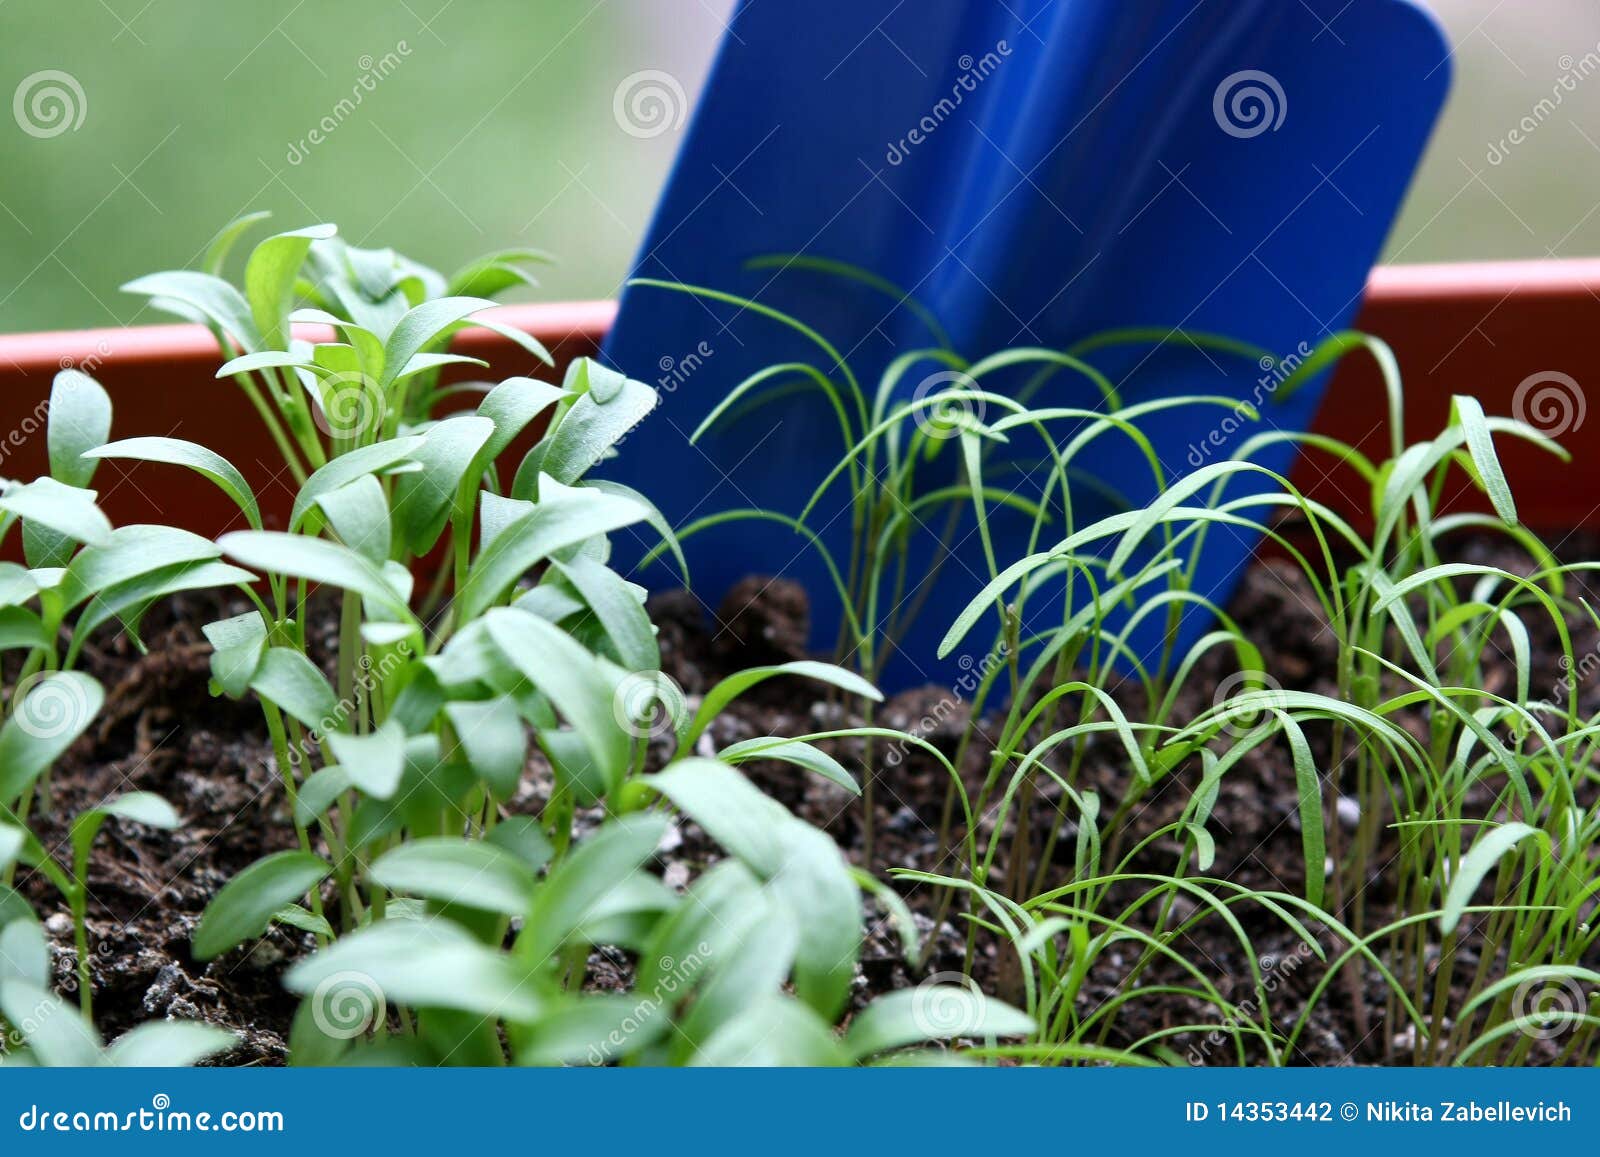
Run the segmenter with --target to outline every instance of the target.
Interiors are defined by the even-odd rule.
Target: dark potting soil
[[[241,610],[212,595],[180,596],[146,616],[144,654],[125,635],[105,636],[86,649],[83,664],[109,691],[103,717],[57,766],[49,783],[49,810],[32,821],[44,844],[62,854],[71,817],[114,793],[147,789],[170,799],[185,821],[170,833],[112,819],[91,856],[89,920],[96,1022],[109,1040],[139,1022],[164,1017],[205,1020],[237,1032],[240,1043],[220,1064],[281,1065],[296,1001],[280,985],[286,966],[315,947],[309,935],[277,927],[259,942],[204,964],[193,959],[188,943],[204,906],[226,880],[265,854],[294,845],[293,827],[258,708],[209,695],[208,652],[199,625]],[[665,669],[693,700],[731,670],[800,657],[808,631],[806,596],[791,583],[753,576],[730,591],[708,627],[705,608],[686,591],[653,599]],[[1302,893],[1303,868],[1294,774],[1283,751],[1267,744],[1224,778],[1211,824],[1217,856],[1208,874],[1256,889]],[[1334,694],[1334,641],[1302,575],[1268,559],[1251,567],[1230,609],[1283,687]],[[875,803],[875,866],[953,872],[936,839],[949,778],[934,760],[911,748],[879,770]],[[1385,1063],[1410,1057],[1410,1042],[1385,1020],[1385,991],[1375,975],[1334,984],[1315,1008],[1291,1064]],[[934,890],[899,885],[931,950],[920,969],[907,963],[898,930],[873,901],[856,990],[857,1008],[876,995],[961,969],[966,948],[959,921],[939,912]],[[736,702],[712,730],[715,746],[766,735],[796,735],[855,723],[841,703],[796,680],[774,680]],[[1280,1028],[1292,1025],[1326,970],[1275,917],[1256,905],[1235,908],[1270,987],[1270,1011]],[[767,792],[832,835],[858,861],[862,845],[862,805],[837,786],[787,765],[756,763],[745,768]],[[1253,1009],[1252,961],[1222,921],[1209,918],[1174,945],[1228,998]],[[877,724],[909,729],[953,755],[968,707],[945,686],[898,694],[877,711]],[[1218,1025],[1216,1009],[1184,997],[1161,994],[1126,1002],[1104,1044],[1127,1045],[1174,1025]],[[40,876],[23,872],[18,882],[50,932],[60,990],[74,1001],[75,955],[68,908]],[[1114,803],[1127,789],[1131,772],[1114,736],[1087,741],[1079,783]],[[719,854],[695,824],[675,827],[659,855],[665,880],[681,888]],[[1197,778],[1190,769],[1176,773],[1131,816],[1125,846],[1177,819]],[[1053,826],[1062,829],[1056,855],[1062,879],[1071,865],[1074,829],[1053,788],[1039,792],[1028,817],[1036,847]],[[1090,974],[1081,999],[1091,1008],[1117,995],[1137,950],[1112,947]],[[1554,630],[1530,618],[1536,688],[1564,679]],[[974,976],[985,991],[1006,990],[1013,968],[987,936],[973,945]],[[1188,685],[1176,716],[1185,719],[1210,706],[1214,688],[1232,673],[1218,655]],[[1209,1044],[1200,1030],[1170,1037],[1170,1048],[1194,1062],[1237,1063],[1231,1045]],[[602,950],[590,960],[589,986],[619,989],[632,977],[626,954]],[[1526,571],[1528,559],[1487,538],[1462,547],[1463,558]],[[550,782],[537,752],[512,811],[537,813]],[[1394,908],[1378,855],[1365,893],[1371,927]],[[1169,872],[1182,849],[1162,838],[1135,858],[1132,871]],[[1459,998],[1484,946],[1468,932],[1457,961]],[[1514,687],[1514,665],[1490,652],[1487,690]],[[1571,620],[1576,654],[1596,653],[1600,638],[1591,621]],[[1158,966],[1147,972],[1141,987],[1187,982],[1181,971]],[[1571,558],[1598,558],[1596,541],[1573,539],[1558,553]],[[1600,679],[1579,687],[1584,712],[1600,712]],[[972,787],[983,779],[983,755],[974,747],[963,773]],[[332,614],[321,620],[313,648],[332,653]],[[1114,691],[1131,715],[1143,706],[1137,684]],[[831,749],[848,767],[859,761],[859,746],[839,741]],[[1541,1042],[1530,1060],[1550,1061],[1558,1042]],[[1339,822],[1353,826],[1356,816],[1342,805]],[[1404,724],[1425,737],[1421,716]]]

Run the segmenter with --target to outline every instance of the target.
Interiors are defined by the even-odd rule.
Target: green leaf
[[[861,937],[862,912],[860,894],[838,849],[829,837],[799,820],[728,765],[708,758],[678,759],[661,772],[642,781],[663,794],[766,882],[770,893],[788,903],[805,933],[796,958],[795,979],[797,993],[826,1017],[836,1014],[847,996]]]
[[[1463,427],[1477,482],[1488,496],[1497,514],[1510,526],[1518,525],[1518,517],[1513,497],[1495,450],[1492,435],[1480,402],[1470,395],[1458,395],[1452,398],[1452,419]]]
[[[481,359],[449,353],[420,353],[413,356],[397,376],[397,381],[430,371],[453,365],[469,365],[486,368],[489,364]]]
[[[517,917],[525,916],[530,908],[535,884],[534,874],[515,854],[482,841],[471,841],[456,837],[446,836],[411,840],[382,855],[370,868],[372,878],[386,889],[444,903]]]
[[[204,625],[202,631],[213,650],[210,662],[211,673],[225,693],[233,698],[240,698],[248,690],[267,648],[268,629],[259,612],[250,611],[238,616]]]
[[[33,598],[38,592],[40,588],[35,576],[25,567],[17,563],[0,561],[0,606],[13,606],[22,604]]]
[[[484,616],[488,633],[505,658],[535,690],[545,697],[573,728],[596,763],[608,791],[620,784],[630,760],[631,737],[618,721],[615,704],[622,673],[600,659],[559,628],[538,617],[513,608],[496,608]]]
[[[316,371],[318,362],[306,360],[305,354],[285,349],[264,349],[233,358],[223,363],[216,372],[215,377],[219,379],[258,372],[267,369],[282,369]],[[318,350],[327,348],[319,345]]]
[[[389,504],[382,484],[372,474],[364,474],[344,486],[319,495],[318,504],[331,527],[343,543],[380,568],[388,560],[392,545],[392,526]]]
[[[28,900],[13,888],[0,884],[0,931],[19,921],[36,925],[38,924]]]
[[[112,618],[121,617],[133,627],[151,603],[180,592],[230,586],[245,586],[254,581],[255,576],[249,572],[222,562],[210,561],[171,567],[110,587],[86,606],[74,629],[69,662],[75,660],[83,643],[91,633]]]
[[[484,838],[489,843],[502,848],[516,856],[533,872],[537,872],[554,857],[554,848],[537,820],[529,816],[511,816],[498,822]]]
[[[788,907],[761,897],[753,907],[738,915],[741,924],[735,945],[718,952],[711,978],[700,986],[680,1024],[672,1046],[673,1058],[681,1062],[693,1053],[695,1047],[713,1038],[719,1029],[740,1017],[753,1003],[780,991],[793,968],[802,932]]]
[[[1441,931],[1446,934],[1454,932],[1474,893],[1490,870],[1509,852],[1524,840],[1533,837],[1545,842],[1549,838],[1537,829],[1520,822],[1508,822],[1492,829],[1478,839],[1457,866],[1444,901],[1440,917]]]
[[[451,296],[468,296],[491,298],[506,289],[519,285],[537,286],[538,281],[519,267],[521,263],[552,264],[554,259],[548,254],[538,249],[521,248],[504,250],[481,257],[456,272],[450,279],[446,293]]]
[[[732,951],[742,938],[745,922],[759,918],[768,909],[761,883],[749,869],[736,859],[724,858],[701,873],[689,887],[686,900],[660,921],[651,939],[639,955],[635,991],[669,991],[688,996],[690,982],[698,983],[699,974],[713,961]]]
[[[592,916],[611,892],[653,855],[668,825],[665,817],[635,813],[606,823],[599,831],[588,837],[557,866],[536,893],[534,903],[517,946],[518,953],[535,965],[542,965],[564,946],[569,936]]]
[[[257,224],[272,217],[270,211],[257,211],[240,216],[219,230],[208,246],[201,267],[202,271],[213,276],[220,276],[232,249],[245,233]]]
[[[477,408],[477,414],[494,422],[494,432],[479,455],[485,462],[493,462],[508,448],[513,440],[541,413],[566,396],[565,391],[551,384],[525,377],[514,377],[497,384],[483,397]]]
[[[177,829],[181,821],[172,806],[163,798],[152,793],[136,791],[113,798],[76,816],[71,825],[70,836],[74,854],[74,863],[81,868],[87,866],[90,847],[97,833],[107,819],[117,817],[164,830]]]
[[[203,1023],[172,1020],[141,1024],[114,1041],[106,1051],[106,1061],[113,1066],[126,1068],[187,1067],[226,1052],[237,1043],[237,1036],[229,1031]]]
[[[312,241],[332,237],[336,232],[335,226],[323,224],[278,234],[264,240],[257,245],[247,261],[244,280],[245,292],[255,326],[266,345],[279,346],[287,344],[288,331],[285,319],[293,304],[295,282]]]
[[[219,331],[246,353],[260,348],[261,340],[245,298],[229,283],[212,275],[190,271],[170,271],[141,277],[122,286],[122,291],[151,297],[153,305],[178,314],[188,320],[200,320]]]
[[[360,929],[291,968],[284,983],[292,991],[322,1002],[330,1014],[337,1011],[342,992],[347,1005],[365,999],[368,1005],[365,1018],[370,1025],[379,995],[411,1008],[453,1009],[518,1022],[533,1021],[542,1007],[534,990],[511,959],[484,945],[459,926],[443,919],[391,919]]]
[[[834,758],[812,744],[798,740],[775,737],[760,737],[736,743],[718,752],[717,757],[732,766],[754,760],[773,760],[790,763],[813,772],[858,796],[862,793],[854,777]]]
[[[85,451],[84,457],[91,459],[122,459],[184,466],[200,474],[219,487],[240,509],[253,529],[262,529],[262,523],[257,500],[242,474],[226,459],[201,445],[180,439],[159,437],[137,437],[95,446]]]
[[[24,608],[15,606],[0,607],[0,650],[47,648],[53,646],[53,640],[38,615]]]
[[[794,984],[796,995],[830,1021],[840,1013],[847,1003],[861,945],[863,921],[862,898],[839,848],[829,835],[796,819],[783,829],[783,862],[767,883],[770,891],[790,907],[804,932],[795,961]]]
[[[671,1014],[658,1003],[623,994],[587,994],[542,1015],[526,1032],[515,1059],[521,1066],[600,1066],[614,1063],[659,1041],[672,1027]]]
[[[337,800],[340,795],[351,787],[350,778],[343,768],[334,765],[318,769],[306,778],[296,795],[295,808],[295,818],[303,826],[308,826],[328,811]]]
[[[986,996],[974,986],[924,983],[913,989],[892,992],[876,999],[854,1018],[844,1040],[844,1046],[857,1061],[885,1052],[932,1040],[976,1039],[980,1040],[1031,1035],[1036,1027],[1032,1019],[1011,1006]]]
[[[554,366],[554,359],[546,347],[529,333],[513,325],[500,322],[490,317],[478,315],[459,328],[475,327],[485,329],[510,341],[535,357],[547,366]]]
[[[626,668],[636,671],[653,671],[660,667],[660,653],[655,630],[645,609],[641,589],[629,583],[604,563],[585,557],[577,557],[568,561],[552,560],[552,567],[565,578],[582,597],[613,647],[616,659]]]
[[[882,694],[868,682],[852,672],[833,665],[810,660],[799,660],[778,665],[750,668],[723,679],[706,694],[699,709],[680,731],[679,749],[690,749],[704,730],[734,699],[759,683],[775,677],[788,675],[812,679],[837,687],[875,702],[882,702]]]
[[[645,511],[631,500],[590,489],[567,487],[548,479],[540,486],[540,500],[499,532],[474,561],[458,596],[463,620],[475,618],[490,607],[535,565],[567,547],[644,519]]]
[[[573,593],[569,583],[551,581],[548,575],[540,584],[517,595],[511,605],[559,625],[574,616],[587,611],[587,605]]]
[[[178,815],[169,802],[160,796],[149,792],[136,791],[122,794],[103,803],[96,809],[111,816],[166,830],[176,829],[181,823]]]
[[[612,945],[637,950],[643,946],[663,916],[678,907],[679,897],[655,875],[640,871],[623,879],[590,909],[574,935],[583,943]]]
[[[22,828],[8,824],[0,824],[0,873],[3,873],[17,861],[26,840],[26,833]]]
[[[112,418],[112,406],[109,396],[94,379],[77,370],[63,369],[54,379],[49,404],[47,442],[51,476],[65,485],[86,488],[94,476],[96,462],[83,459],[84,453],[104,443],[109,435]]]
[[[608,479],[587,479],[583,486],[617,496],[629,498],[641,505],[646,511],[645,521],[662,538],[662,547],[669,550],[678,564],[684,587],[692,589],[689,566],[680,541],[672,526],[659,509],[637,490]]]
[[[486,701],[458,701],[447,704],[444,710],[472,768],[498,800],[505,800],[514,795],[520,782],[527,755],[527,741],[523,723],[512,697],[500,696]]]
[[[422,470],[402,475],[396,479],[394,491],[394,516],[404,542],[412,555],[424,555],[438,540],[450,512],[452,500],[496,428],[491,420],[473,415],[463,415],[436,422],[427,429],[423,444],[411,456],[422,465]]]
[[[518,471],[511,490],[514,497],[529,498],[542,494],[541,473],[569,486],[577,481],[657,405],[657,392],[645,383],[626,378],[588,358],[577,359],[569,366],[565,387],[575,398],[558,416],[551,431],[525,458]]]
[[[44,675],[29,684],[0,729],[0,804],[15,803],[32,785],[37,777],[60,757],[88,727],[103,705],[104,691],[96,679],[78,672],[57,672]]]
[[[287,905],[273,913],[270,923],[288,926],[331,941],[335,936],[334,930],[326,918],[316,915],[297,903]]]
[[[340,731],[347,723],[346,714],[325,676],[302,652],[288,647],[271,647],[266,650],[248,684],[256,694],[272,703],[306,727],[319,734]]]
[[[319,857],[303,851],[283,851],[268,856],[250,865],[226,883],[206,907],[193,938],[192,949],[197,960],[209,960],[265,932],[274,914],[286,905],[297,901],[332,872],[332,866]]]
[[[0,980],[19,979],[47,989],[51,982],[51,954],[49,944],[39,923],[30,914],[28,918],[10,920],[0,926]]]
[[[339,455],[312,474],[302,486],[293,504],[288,529],[294,532],[323,495],[342,488],[365,474],[381,473],[410,458],[425,443],[421,436],[407,436],[388,440],[349,451]]]
[[[363,735],[354,735],[331,730],[324,738],[332,755],[347,774],[352,784],[369,797],[386,800],[393,796],[405,771],[406,753],[406,735],[396,721],[389,720],[375,730]]]
[[[180,564],[209,561],[221,557],[221,549],[216,543],[187,531],[157,524],[136,524],[116,529],[100,544],[87,547],[73,559],[62,581],[60,595],[67,607],[72,607],[95,594],[144,575]]]
[[[847,1065],[850,1060],[826,1024],[810,1010],[792,999],[771,995],[752,1004],[742,1016],[727,1023],[695,1053],[690,1064],[702,1067],[837,1067]]]
[[[691,757],[675,760],[659,773],[642,778],[644,783],[664,795],[706,831],[723,848],[751,868],[763,880],[770,879],[783,867],[785,852],[784,830],[791,824],[800,823],[783,805],[765,795],[740,773],[716,760]]]
[[[899,932],[902,950],[902,958],[910,964],[921,960],[919,930],[915,916],[903,897],[889,884],[862,868],[851,868],[851,876],[864,893],[870,895]]]
[[[73,1010],[46,988],[21,979],[0,980],[0,1015],[13,1026],[21,1026],[30,1048],[41,1063],[49,1067],[97,1067],[102,1063],[100,1039],[93,1029]]]
[[[1321,781],[1310,745],[1298,723],[1288,712],[1276,712],[1284,734],[1290,746],[1296,780],[1307,896],[1310,904],[1321,908],[1326,882],[1326,853]]]
[[[396,379],[400,371],[417,353],[450,333],[470,316],[494,305],[491,301],[468,297],[445,297],[423,303],[408,311],[397,323],[385,344],[385,363],[380,385],[385,388]]]
[[[412,621],[405,598],[394,588],[386,573],[363,556],[341,544],[297,534],[269,531],[240,531],[224,535],[218,541],[219,546],[238,561],[259,571],[286,575],[354,592],[362,597],[368,614],[387,621],[408,623]]]
[[[70,562],[77,547],[73,539],[37,522],[25,522],[22,526],[23,555],[26,561],[36,574],[42,570],[62,570]]]
[[[11,484],[0,496],[0,510],[16,515],[26,524],[37,524],[76,542],[92,545],[102,545],[108,541],[112,531],[111,524],[96,504],[97,494],[93,491],[65,485],[46,475],[25,484]]]

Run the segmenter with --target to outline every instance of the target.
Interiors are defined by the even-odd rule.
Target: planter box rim
[[[1365,302],[1369,306],[1485,299],[1494,302],[1511,295],[1530,298],[1600,296],[1600,257],[1387,265],[1375,267],[1366,285]],[[0,370],[32,373],[115,358],[120,362],[142,363],[167,359],[216,359],[218,350],[209,331],[196,324],[162,324],[158,325],[0,334],[0,360],[10,364]],[[498,306],[488,315],[531,333],[549,344],[578,339],[593,343],[607,331],[618,309],[612,298]],[[310,340],[330,340],[330,330],[321,326],[296,327],[296,334]],[[488,331],[464,331],[460,341],[469,347],[477,335],[490,339]]]
[[[113,358],[120,364],[130,365],[169,361],[220,360],[217,344],[209,329],[197,324],[176,324],[0,334],[0,374],[18,372],[28,374],[96,364]],[[552,346],[576,339],[591,342],[608,328],[616,313],[616,303],[611,300],[583,300],[566,302],[504,305],[485,311],[485,316],[520,328]],[[295,326],[295,335],[311,341],[329,341],[334,337],[331,327],[316,325]],[[475,337],[503,341],[486,330],[466,331],[458,340],[458,348],[470,348]]]
[[[1514,294],[1527,297],[1563,297],[1592,294],[1600,284],[1600,257],[1387,265],[1375,267],[1367,284],[1366,303],[1378,304],[1487,298],[1497,300]]]

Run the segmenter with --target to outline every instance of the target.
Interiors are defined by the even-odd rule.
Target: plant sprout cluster
[[[1270,366],[1269,352],[1216,334],[1130,328],[1094,336],[1066,349],[1014,348],[972,362],[957,353],[927,310],[864,270],[801,256],[763,259],[753,265],[822,273],[884,291],[928,325],[927,347],[900,353],[869,394],[833,345],[801,322],[758,303],[694,285],[645,283],[762,315],[804,336],[817,357],[751,375],[714,407],[694,437],[766,401],[800,388],[821,394],[840,430],[842,453],[793,511],[734,509],[701,519],[678,532],[680,540],[730,520],[776,521],[821,553],[844,609],[839,658],[871,680],[908,630],[939,634],[939,655],[983,655],[968,722],[951,756],[935,753],[949,781],[938,846],[953,871],[888,867],[903,887],[937,888],[968,929],[968,967],[974,944],[999,944],[1003,994],[1019,1001],[1037,1027],[1025,1042],[986,1051],[1043,1063],[1194,1063],[1186,1042],[1208,1037],[1234,1063],[1291,1063],[1320,1002],[1350,1002],[1391,1063],[1524,1063],[1546,1041],[1558,1046],[1551,1060],[1595,1064],[1600,1059],[1600,779],[1593,760],[1600,719],[1579,710],[1579,679],[1570,674],[1545,693],[1534,670],[1533,638],[1550,638],[1562,672],[1580,672],[1571,624],[1598,621],[1575,593],[1595,563],[1562,564],[1522,523],[1496,451],[1496,440],[1521,439],[1564,461],[1567,453],[1530,424],[1486,415],[1474,397],[1456,396],[1446,428],[1430,439],[1408,444],[1402,420],[1401,376],[1382,341],[1354,332],[1332,335],[1293,367],[1284,367],[1273,397],[1281,400],[1352,353],[1371,357],[1382,371],[1391,453],[1375,462],[1357,448],[1315,434],[1275,429],[1235,397],[1179,396],[1127,404],[1093,358],[1102,350],[1171,346]],[[1303,578],[1336,645],[1335,695],[1285,689],[1231,616],[1195,588],[1200,544],[1240,529],[1266,539]],[[1297,797],[1305,886],[1297,892],[1252,889],[1208,872],[1226,835],[1211,823],[1223,780],[1266,753],[1292,778]],[[1189,411],[1199,423],[1243,417],[1261,431],[1240,439],[1224,459],[1181,473],[1163,463],[1140,420],[1162,409]],[[1115,440],[1151,477],[1156,498],[1087,521],[1073,509],[1085,450]],[[1369,495],[1369,531],[1254,461],[1285,442],[1351,469]],[[984,572],[955,622],[922,623],[910,574],[937,573],[955,550]],[[1270,925],[1317,965],[1311,996],[1288,1009],[1252,932]],[[1498,535],[1533,559],[1530,571],[1455,561],[1449,545],[1464,535]],[[1249,976],[1218,976],[1188,945],[1201,922],[1221,922]],[[851,516],[849,558],[835,559],[812,516],[830,488],[844,487]],[[1120,1018],[1137,1004],[1183,997],[1205,1014],[1192,1022],[1123,1032]],[[1003,558],[989,529],[1001,506],[1028,519],[1025,554]],[[1154,796],[1181,791],[1186,802],[1172,823],[1136,831],[1134,821]],[[1085,766],[1108,753],[1124,769],[1115,796],[1088,784]],[[1052,382],[1074,377],[1095,405],[1042,405]],[[1488,513],[1442,513],[1446,498],[1468,486],[1485,495]],[[1114,994],[1088,1000],[1086,982],[1113,957]],[[1181,646],[1179,622],[1196,607],[1214,627]],[[1384,1023],[1367,1026],[1362,988],[1383,987]],[[894,763],[863,754],[866,799]],[[941,550],[931,561],[913,554],[913,530],[933,530]],[[1508,659],[1514,685],[1495,691],[1486,659]],[[1369,895],[1397,896],[1399,916],[1377,920]],[[1153,658],[1135,635],[1153,623],[1166,643]],[[1019,487],[1018,458],[1041,465]],[[1230,481],[1270,481],[1241,496]],[[906,389],[917,377],[941,383],[938,390]],[[960,542],[956,512],[975,528]],[[1359,817],[1348,836],[1338,813]]]
[[[492,327],[548,361],[538,343],[483,316],[488,294],[524,280],[528,252],[497,255],[448,280],[390,253],[353,250],[323,226],[271,236],[249,252],[241,291],[218,274],[248,219],[224,231],[202,270],[157,274],[127,287],[211,328],[227,358],[218,376],[233,379],[253,403],[300,485],[284,531],[264,530],[259,503],[239,469],[205,447],[170,437],[110,441],[111,405],[103,389],[74,370],[57,377],[49,416],[50,476],[5,488],[1,529],[20,523],[27,565],[6,564],[4,647],[25,655],[0,734],[0,841],[7,877],[0,1012],[38,1063],[97,1059],[85,925],[89,844],[108,817],[168,828],[181,822],[170,803],[141,793],[122,796],[74,820],[69,873],[26,827],[33,800],[49,800],[48,769],[92,723],[105,693],[74,665],[94,630],[134,630],[151,603],[182,590],[234,588],[251,609],[205,626],[215,693],[258,702],[290,809],[297,847],[262,858],[221,887],[193,933],[194,957],[210,960],[283,925],[313,937],[318,949],[289,970],[284,983],[304,998],[289,1042],[295,1063],[847,1063],[896,1056],[934,1036],[911,993],[878,1000],[838,1036],[863,933],[862,883],[831,840],[752,787],[736,766],[754,758],[785,760],[854,786],[839,764],[807,741],[777,736],[720,754],[707,743],[709,725],[735,697],[774,677],[802,678],[871,700],[879,693],[852,671],[808,661],[742,671],[718,684],[677,721],[677,757],[646,773],[646,717],[661,658],[642,590],[610,568],[608,533],[640,523],[673,534],[643,495],[586,476],[657,402],[653,388],[581,358],[558,385],[521,377],[478,388],[475,408],[437,417],[440,369],[466,360],[444,349],[464,325]],[[109,525],[89,487],[97,462],[110,458],[189,469],[227,493],[247,528],[211,541],[175,527]],[[70,902],[76,925],[81,1016],[56,1015],[42,930],[10,885],[17,866],[44,873]],[[649,869],[673,810],[697,822],[728,854],[679,895]],[[155,1024],[122,1051],[182,1064],[227,1049],[228,1035],[210,1026]],[[585,992],[590,951],[602,945],[637,954],[636,995]],[[955,987],[937,998],[973,1006],[960,1027],[979,1036],[1019,1033],[1032,1026],[1019,1012]],[[508,813],[535,744],[554,780],[538,817]],[[318,588],[336,596],[339,622],[334,655],[316,654],[306,626]],[[291,337],[297,321],[330,325],[336,339],[314,345]],[[420,562],[439,547],[438,580],[419,588]],[[538,435],[511,471],[501,461],[522,434]],[[578,839],[580,818],[598,810],[604,821]]]

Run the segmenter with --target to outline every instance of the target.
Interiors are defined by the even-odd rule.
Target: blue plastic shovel
[[[1091,333],[1132,326],[1217,332],[1272,351],[1271,363],[1209,353],[1183,343],[1125,347],[1096,356],[1126,405],[1171,394],[1222,394],[1259,405],[1262,423],[1241,434],[1224,411],[1169,410],[1141,423],[1171,476],[1227,456],[1264,426],[1304,430],[1322,397],[1321,381],[1274,399],[1277,380],[1322,339],[1348,325],[1449,85],[1449,47],[1426,10],[1407,0],[806,0],[744,0],[733,18],[636,266],[638,275],[718,288],[800,317],[840,349],[869,390],[896,352],[932,344],[924,319],[879,291],[806,268],[747,264],[766,254],[801,254],[864,266],[925,304],[970,359],[1016,345],[1061,348]],[[688,436],[732,387],[760,367],[803,359],[832,371],[814,347],[765,316],[646,286],[627,290],[605,356],[628,374],[659,384],[664,402],[633,436],[609,476],[647,489],[674,525],[735,506],[796,513],[845,450],[834,419],[814,394],[798,394],[741,414],[692,446]],[[820,560],[800,536],[775,523],[736,522],[686,542],[696,590],[711,601],[747,573],[781,574],[804,583],[813,598],[815,646],[831,646],[841,611]],[[987,578],[976,541],[959,530],[911,632],[881,679],[888,688],[949,679],[958,656],[936,660],[938,639]],[[1153,497],[1152,472],[1128,441],[1105,437],[1078,464],[1086,483],[1072,493],[1079,523]],[[1251,533],[1212,530],[1196,564],[1196,589],[1224,601],[1257,544]],[[842,556],[850,525],[842,486],[807,521]],[[1092,385],[1060,374],[1033,405],[1102,405]],[[996,513],[993,532],[1001,566],[1025,553],[1025,519]],[[1281,443],[1254,459],[1277,472],[1290,466],[1293,448]],[[666,587],[673,572],[653,565],[639,579]],[[909,397],[926,374],[912,373],[901,386]],[[1153,654],[1159,637],[1136,640]]]

